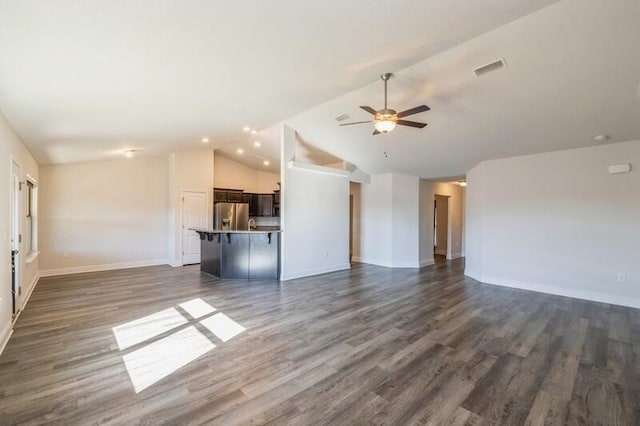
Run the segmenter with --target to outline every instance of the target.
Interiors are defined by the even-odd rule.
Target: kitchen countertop
[[[248,234],[263,233],[261,234],[274,233],[280,233],[283,231],[280,229],[264,229],[242,230],[226,230],[207,228],[187,228],[196,232],[208,233],[212,234],[227,233]]]

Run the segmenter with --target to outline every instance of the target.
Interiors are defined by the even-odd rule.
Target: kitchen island
[[[201,271],[223,279],[276,280],[280,278],[280,229],[252,230],[229,230],[194,228],[189,228],[199,234],[201,241]]]

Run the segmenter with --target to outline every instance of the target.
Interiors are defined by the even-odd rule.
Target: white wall
[[[640,187],[640,141],[622,143],[489,161],[480,164],[467,174],[466,233],[466,274],[484,282],[636,307],[640,307]],[[631,162],[636,168],[630,174],[610,175],[607,171],[608,165]],[[618,281],[618,273],[626,274],[626,281]]]
[[[170,155],[168,162],[168,178],[169,215],[167,244],[168,242],[168,262],[173,266],[182,266],[182,212],[181,203],[182,191],[206,192],[208,209],[207,216],[209,221],[207,226],[213,226],[213,195],[215,164],[214,152],[210,150],[179,152]]]
[[[168,184],[168,168],[166,156],[158,157],[137,157],[129,159],[45,166],[41,168],[40,198],[41,266],[43,275],[79,272],[107,267],[123,267],[144,264],[165,263],[167,258],[167,227],[169,215]]]
[[[250,192],[257,193],[270,193],[279,188],[277,184],[280,180],[280,175],[251,168],[221,155],[215,155],[214,177],[215,187],[223,188],[240,189]]]
[[[322,173],[316,171],[288,168],[288,160],[295,155],[295,131],[283,124],[282,139],[282,165],[281,170],[282,184],[281,203],[282,249],[281,253],[282,267],[281,279],[284,280],[349,268],[349,178],[345,175],[341,176]]]
[[[389,174],[373,175],[370,183],[361,185],[360,220],[360,257],[356,261],[390,267],[420,267],[419,250],[420,227],[419,214],[419,178],[413,176],[387,173]]]
[[[356,261],[384,266],[392,266],[392,207],[391,203],[392,189],[392,174],[387,174],[371,175],[371,181],[367,184],[361,184],[360,201],[360,256],[353,259]]]
[[[0,243],[3,248],[4,255],[0,256],[0,354],[8,339],[11,331],[12,300],[11,293],[11,267],[9,254],[11,250],[10,201],[10,164],[12,157],[21,167],[21,181],[25,181],[28,174],[40,182],[39,167],[19,137],[13,130],[2,114],[0,114],[0,201]],[[26,264],[24,255],[21,259],[22,277],[22,294],[17,302],[22,310],[37,281],[40,259],[36,258],[32,263]],[[26,242],[24,238],[20,248],[21,253],[25,253]],[[23,212],[22,216],[22,234],[25,235],[25,221]],[[24,199],[20,210],[24,211]],[[39,189],[40,195],[43,192]]]
[[[420,253],[421,265],[429,264],[433,263],[433,230],[434,226],[433,219],[433,209],[434,197],[438,195],[448,196],[448,206],[447,259],[454,259],[463,256],[464,213],[465,193],[465,189],[456,184],[421,180],[420,185]]]

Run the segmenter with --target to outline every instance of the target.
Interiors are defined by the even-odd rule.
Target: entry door
[[[20,169],[12,160],[11,179],[11,269],[12,314],[16,315],[18,311],[21,281],[21,253],[19,252],[21,239],[20,232]]]
[[[182,262],[184,265],[189,264],[196,264],[200,263],[200,236],[195,232],[188,229],[191,228],[207,228],[207,194],[204,192],[183,192],[182,205],[182,245],[183,251]]]

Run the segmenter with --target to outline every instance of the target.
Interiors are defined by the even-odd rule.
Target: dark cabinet
[[[214,190],[214,203],[217,202],[227,202],[227,190],[215,189]]]
[[[250,194],[249,205],[249,216],[259,216],[259,201],[258,203],[259,195],[257,194]]]
[[[277,191],[272,194],[262,194],[246,193],[242,190],[219,188],[214,188],[214,203],[224,202],[235,203],[247,203],[249,206],[249,217],[268,216],[279,216],[279,191]]]
[[[243,192],[241,191],[233,191],[229,190],[227,194],[227,200],[228,202],[237,203],[241,203],[243,200]]]
[[[245,195],[243,190],[233,189],[218,188],[214,188],[214,203],[221,202],[228,202],[239,203],[243,202],[243,196]]]
[[[259,213],[258,216],[273,216],[273,195],[269,194],[258,194],[258,209]]]

